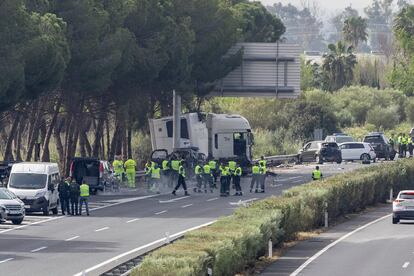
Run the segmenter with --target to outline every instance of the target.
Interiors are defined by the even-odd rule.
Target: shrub
[[[373,125],[378,129],[376,130],[387,130],[393,128],[398,122],[398,115],[396,111],[396,107],[385,108],[379,107],[375,107],[371,109],[370,109],[367,114],[367,123],[369,123]]]
[[[205,275],[208,267],[213,269],[214,275],[232,275],[243,270],[245,266],[253,263],[257,257],[265,253],[267,241],[271,238],[276,244],[294,238],[297,232],[310,230],[322,224],[325,205],[327,202],[330,218],[334,219],[339,216],[362,209],[369,205],[385,201],[392,186],[395,191],[406,189],[412,189],[414,185],[414,160],[405,160],[366,168],[356,171],[339,175],[320,181],[306,184],[292,188],[284,192],[283,196],[274,196],[254,203],[247,207],[237,209],[233,215],[221,219],[212,225],[190,233],[186,234],[184,238],[172,244],[155,251],[146,257],[138,268],[133,271],[132,275],[156,276],[161,275]]]

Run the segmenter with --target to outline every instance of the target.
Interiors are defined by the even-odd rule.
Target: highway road
[[[188,197],[184,196],[181,190],[176,198],[169,193],[158,195],[100,196],[94,197],[94,210],[89,217],[52,216],[48,218],[33,216],[29,218],[29,222],[34,217],[39,220],[17,227],[10,227],[0,230],[0,274],[9,276],[18,275],[72,275],[78,273],[123,253],[165,237],[167,231],[170,235],[216,220],[218,217],[231,214],[240,204],[239,200],[247,202],[263,198],[272,194],[276,195],[281,194],[283,190],[310,181],[310,174],[315,166],[302,165],[291,168],[275,169],[278,174],[276,179],[269,177],[267,181],[268,190],[266,194],[247,193],[250,179],[244,179],[242,183],[245,193],[244,197],[236,197],[220,198],[217,191],[212,194],[192,194]],[[364,166],[357,163],[338,164],[327,164],[322,166],[323,173],[327,176],[352,170]]]

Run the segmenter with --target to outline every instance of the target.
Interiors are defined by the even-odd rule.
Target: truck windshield
[[[10,188],[23,189],[41,189],[46,187],[47,178],[47,174],[40,174],[20,173],[12,173],[10,177],[9,186]]]

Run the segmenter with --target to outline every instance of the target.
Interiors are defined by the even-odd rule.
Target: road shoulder
[[[307,262],[316,254],[323,254],[322,250],[339,239],[352,232],[362,227],[391,213],[391,206],[388,204],[382,204],[368,208],[361,213],[349,215],[347,219],[329,228],[322,233],[306,240],[297,242],[295,245],[288,248],[280,255],[273,258],[275,260],[259,274],[265,276],[281,276],[290,275],[296,271]]]

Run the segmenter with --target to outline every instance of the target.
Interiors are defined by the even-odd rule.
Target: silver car
[[[0,188],[0,212],[1,220],[8,220],[17,225],[22,223],[24,219],[25,215],[25,211],[24,204],[15,194],[5,188]]]

